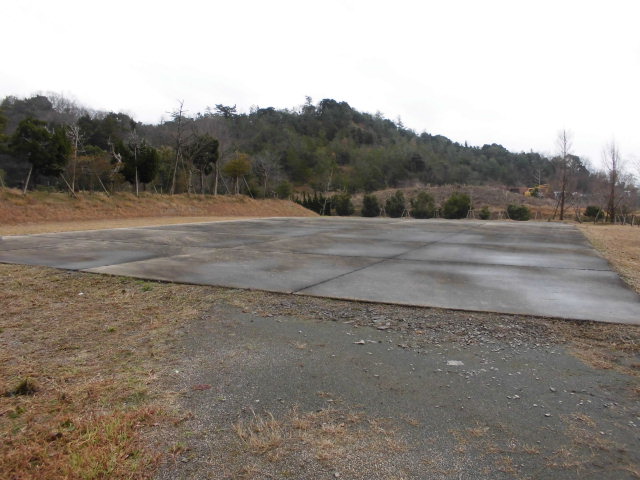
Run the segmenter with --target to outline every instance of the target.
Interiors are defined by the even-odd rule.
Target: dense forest
[[[188,116],[185,105],[177,104],[168,121],[155,125],[139,123],[124,113],[93,111],[55,93],[27,98],[5,97],[0,105],[0,175],[5,185],[23,188],[67,188],[71,190],[147,190],[166,193],[246,193],[256,197],[269,196],[289,197],[293,192],[367,192],[410,185],[435,185],[450,184],[528,186],[549,183],[555,188],[564,182],[569,192],[589,192],[607,180],[605,173],[591,172],[578,157],[567,152],[563,158],[547,158],[539,153],[511,152],[497,144],[474,146],[456,143],[443,136],[416,132],[379,114],[359,112],[345,103],[326,98],[315,104],[308,97],[303,105],[293,109],[253,108],[247,113],[238,112],[235,106],[218,105]],[[29,151],[37,138],[43,151]],[[615,180],[625,189],[623,178]]]

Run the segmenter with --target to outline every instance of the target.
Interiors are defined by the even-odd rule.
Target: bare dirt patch
[[[600,251],[622,277],[636,292],[640,293],[640,228],[627,225],[614,225],[592,224],[583,223],[578,226],[596,249]]]

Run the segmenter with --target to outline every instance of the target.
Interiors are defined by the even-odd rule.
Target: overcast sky
[[[557,132],[564,127],[573,133],[574,152],[599,165],[603,145],[615,138],[623,157],[640,157],[640,1],[528,0],[366,1],[350,0],[120,1],[20,0],[2,4],[3,55],[0,64],[0,95],[26,96],[38,91],[61,92],[92,108],[127,112],[139,121],[156,123],[182,99],[191,115],[219,103],[235,105],[244,112],[252,106],[290,108],[303,104],[307,94],[315,103],[326,97],[346,102],[361,111],[380,112],[419,133],[425,131],[470,144],[499,143],[514,151],[554,152]]]

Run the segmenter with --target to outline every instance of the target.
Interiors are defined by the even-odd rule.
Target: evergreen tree
[[[201,188],[201,193],[204,193],[205,189],[204,182],[204,177],[217,169],[217,164],[219,157],[219,141],[207,134],[196,136],[196,138],[188,152],[191,158],[193,164],[200,174]]]
[[[454,192],[443,205],[443,216],[448,219],[453,219],[466,218],[471,206],[470,197],[466,194]]]
[[[342,216],[349,216],[353,214],[355,210],[351,199],[351,195],[346,192],[334,195],[332,200],[332,204],[334,207],[337,215]]]
[[[389,197],[385,203],[385,208],[386,214],[390,217],[397,218],[402,216],[406,208],[404,195],[401,190],[397,190],[393,196]]]
[[[363,204],[361,214],[364,217],[376,217],[380,215],[380,208],[378,200],[376,196],[371,194],[365,194],[363,198]]]
[[[427,218],[431,218],[435,216],[435,202],[433,196],[428,193],[423,191],[418,194],[417,197],[411,200],[411,215],[415,218],[423,219]]]
[[[24,185],[25,194],[32,174],[39,174],[47,176],[59,175],[63,172],[71,152],[71,145],[62,127],[56,128],[51,132],[47,127],[45,122],[32,118],[26,118],[19,123],[17,129],[11,137],[9,147],[13,154],[29,163],[30,167],[28,175]]]

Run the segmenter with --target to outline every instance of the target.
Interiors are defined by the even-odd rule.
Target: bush
[[[363,198],[363,203],[361,213],[362,217],[375,217],[379,216],[380,212],[380,206],[377,197],[371,194],[365,194]]]
[[[448,219],[453,219],[466,218],[467,215],[470,209],[470,199],[468,195],[457,192],[451,195],[443,205],[443,216]]]
[[[488,207],[486,205],[479,210],[479,218],[482,220],[489,220],[491,216],[491,213]]]
[[[529,208],[525,205],[516,205],[512,204],[507,207],[507,213],[510,219],[514,220],[523,221],[528,221],[531,217],[531,212]]]
[[[586,207],[584,214],[585,217],[596,218],[603,218],[604,216],[604,212],[600,207],[591,205]]]
[[[433,196],[426,192],[420,192],[417,197],[411,200],[411,216],[422,219],[427,218],[431,218],[435,216],[435,204]]]
[[[353,204],[351,200],[351,196],[348,192],[344,192],[333,196],[332,203],[335,209],[337,215],[342,216],[349,216],[353,214],[355,210]]]
[[[395,194],[386,200],[385,206],[386,214],[390,217],[396,218],[401,217],[405,210],[405,199],[402,191],[398,190]]]
[[[283,181],[276,187],[275,192],[278,198],[282,199],[286,199],[290,198],[293,192],[293,188],[291,184],[287,181]]]

